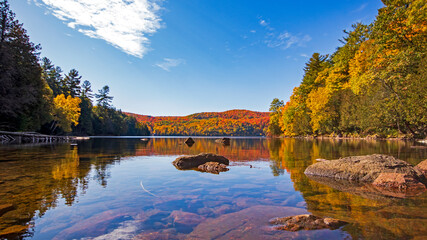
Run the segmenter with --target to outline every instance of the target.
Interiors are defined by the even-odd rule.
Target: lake
[[[184,138],[150,138],[148,142],[136,138],[96,138],[71,144],[43,145],[12,145],[0,146],[0,206],[10,206],[0,213],[0,238],[11,239],[288,239],[425,239],[427,235],[427,193],[408,198],[363,193],[344,188],[340,189],[308,179],[303,173],[306,167],[314,163],[316,158],[333,159],[347,156],[379,153],[393,155],[414,165],[427,158],[427,149],[411,148],[414,143],[402,141],[349,140],[266,139],[262,138],[232,138],[230,147],[215,143],[215,138],[195,138],[195,144],[190,147],[184,144]],[[317,230],[292,232],[276,230],[268,223],[271,218],[310,213],[322,217],[333,217],[349,223],[336,230]],[[179,156],[203,152],[216,153],[231,159],[230,170],[219,174],[204,173],[192,170],[179,171],[170,163]]]

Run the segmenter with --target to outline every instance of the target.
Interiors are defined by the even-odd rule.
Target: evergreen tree
[[[84,81],[81,87],[81,94],[80,96],[81,102],[80,104],[81,114],[78,120],[79,124],[73,128],[73,133],[80,135],[94,135],[92,119],[93,121],[93,107],[92,102],[90,98],[93,96],[90,82],[86,80],[87,81]]]
[[[108,95],[110,90],[108,85],[107,85],[102,88],[103,89],[98,90],[98,94],[95,94],[95,96],[97,99],[98,106],[105,107],[103,108],[107,108],[111,107],[111,104],[113,97]]]
[[[63,82],[63,92],[67,95],[71,96],[72,97],[76,97],[80,96],[81,90],[80,84],[82,76],[79,76],[79,74],[77,70],[73,69],[64,77]]]
[[[59,67],[55,67],[52,63],[48,58],[44,57],[42,60],[42,65],[41,63],[42,69],[42,78],[47,82],[49,86],[52,90],[54,96],[56,96],[65,93],[61,90],[63,89],[62,82],[63,84],[62,73],[62,69]]]
[[[0,100],[0,128],[10,130],[35,130],[39,128],[41,124],[49,120],[49,110],[50,102],[49,95],[51,92],[47,84],[41,77],[41,68],[38,62],[39,57],[40,46],[31,42],[24,27],[15,18],[15,14],[11,11],[7,0],[2,0],[0,3]]]
[[[93,92],[91,88],[91,83],[89,81],[85,80],[82,85],[81,88],[81,96],[84,97],[89,98],[89,99],[93,97],[94,96],[92,92]]]

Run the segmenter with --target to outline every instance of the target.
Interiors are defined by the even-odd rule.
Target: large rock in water
[[[355,156],[343,158],[336,160],[324,161],[316,163],[306,168],[304,174],[311,176],[326,177],[338,179],[343,179],[351,181],[373,183],[381,173],[401,173],[420,182],[424,182],[425,178],[421,172],[410,164],[406,162],[387,155],[373,154],[375,155],[359,156]]]
[[[196,142],[190,137],[189,137],[183,142],[186,144],[190,146],[191,146]]]
[[[204,164],[208,162],[216,162],[222,164],[229,165],[229,160],[226,158],[222,156],[209,153],[203,153],[196,155],[184,156],[180,157],[173,161],[173,165],[177,168],[181,170],[197,168],[200,165]]]

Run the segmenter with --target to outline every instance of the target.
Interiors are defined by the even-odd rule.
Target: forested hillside
[[[359,23],[353,25],[351,31],[344,31],[345,35],[341,41],[342,45],[333,53],[329,55],[314,53],[304,68],[305,73],[300,85],[295,88],[289,101],[285,104],[277,98],[271,104],[271,117],[268,131],[270,135],[300,136],[305,135],[323,135],[328,134],[348,136],[361,136],[374,135],[382,137],[425,137],[427,133],[427,11],[427,2],[423,0],[404,1],[400,0],[383,1],[385,6],[378,11],[378,16],[372,24],[366,25]]]
[[[8,1],[2,0],[0,4],[0,31],[1,35],[0,46],[0,130],[15,131],[37,131],[48,134],[101,135],[149,135],[148,128],[137,122],[135,118],[123,114],[120,110],[116,110],[111,104],[113,97],[109,96],[109,86],[104,86],[97,94],[93,94],[90,81],[84,81],[77,70],[72,69],[65,75],[61,68],[55,65],[47,58],[40,58],[41,47],[32,43],[26,31],[16,18],[14,13],[10,10]],[[92,98],[96,99],[97,105],[93,104]]]
[[[258,136],[265,135],[269,120],[269,113],[244,110],[232,110],[224,112],[210,112],[198,113],[182,117],[155,117],[130,113],[125,113],[136,118],[141,123],[148,125],[153,135],[169,135],[182,136],[187,135],[210,136]]]

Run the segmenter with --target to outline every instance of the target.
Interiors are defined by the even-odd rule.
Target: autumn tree
[[[53,102],[54,102],[53,116],[54,118],[54,126],[53,131],[56,127],[60,127],[66,132],[70,132],[72,125],[77,125],[80,123],[78,122],[81,112],[79,106],[81,102],[80,98],[76,97],[67,96],[66,98],[64,94],[61,94],[54,98]]]
[[[278,136],[282,134],[283,133],[280,127],[280,125],[279,123],[281,114],[281,110],[284,106],[284,104],[283,100],[279,100],[278,98],[275,98],[270,105],[269,112],[270,110],[270,117],[268,130],[268,134],[274,136]]]
[[[290,99],[283,108],[279,123],[285,135],[323,134],[338,133],[361,135],[376,134],[386,137],[391,136],[395,137],[401,135],[422,137],[427,135],[427,83],[426,79],[427,5],[426,0],[384,0],[384,7],[380,9],[377,18],[372,24],[366,25],[359,23],[353,25],[351,31],[345,31],[345,37],[340,41],[344,44],[328,57],[320,58],[320,55],[315,53],[306,65],[303,80],[299,87],[295,88]]]

